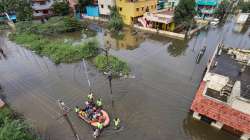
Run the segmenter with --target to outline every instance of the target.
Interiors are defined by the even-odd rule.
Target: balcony
[[[216,11],[213,9],[201,9],[201,13],[206,14],[212,14]]]
[[[52,6],[54,2],[53,0],[48,0],[50,1],[46,1],[46,2],[42,4],[38,3],[33,3],[32,5],[32,9],[37,10],[41,10],[50,9]]]

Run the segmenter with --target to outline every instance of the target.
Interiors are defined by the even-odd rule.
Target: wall
[[[115,0],[98,0],[99,11],[101,15],[110,15],[110,12],[109,7],[111,7],[115,6]]]
[[[99,10],[98,6],[88,6],[86,7],[87,15],[88,16],[93,16],[98,17],[99,15]]]
[[[128,0],[116,0],[116,3],[118,10],[122,17],[125,24],[130,25],[133,23],[132,18],[137,17],[144,16],[142,15],[146,12],[147,6],[149,11],[149,12],[154,11],[157,9],[157,0],[138,0],[135,2],[128,2]]]

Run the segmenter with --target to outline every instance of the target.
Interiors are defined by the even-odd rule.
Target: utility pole
[[[79,136],[76,131],[68,116],[68,113],[72,111],[72,109],[66,106],[64,102],[62,100],[58,100],[59,106],[61,108],[63,115],[58,118],[59,120],[59,118],[64,117],[64,118],[70,127],[71,131],[72,131],[74,136],[76,140],[80,140]]]

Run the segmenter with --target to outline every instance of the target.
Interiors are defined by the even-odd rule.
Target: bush
[[[128,75],[130,71],[129,67],[127,63],[123,61],[118,59],[118,58],[113,56],[109,56],[109,58],[108,56],[109,62],[111,66],[111,70],[113,74],[117,76],[121,73],[124,75]],[[107,62],[107,57],[103,55],[99,55],[94,59],[94,63],[97,68],[102,71],[106,72],[110,71],[109,70]]]
[[[0,139],[3,140],[35,140],[34,136],[29,132],[29,127],[22,121],[18,119],[14,119],[14,117],[12,111],[7,107],[3,107],[5,108],[0,109]]]
[[[2,127],[3,126],[5,121],[8,120],[12,119],[12,113],[10,109],[6,107],[5,107],[1,109],[0,112],[0,127]]]
[[[3,140],[34,140],[34,138],[28,131],[28,126],[26,124],[19,120],[7,121],[6,119],[4,126],[2,127],[0,127],[0,139]]]

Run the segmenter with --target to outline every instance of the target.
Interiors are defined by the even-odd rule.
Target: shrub
[[[7,107],[3,107],[5,108],[0,109],[0,139],[3,140],[35,140],[35,137],[30,133],[28,125],[26,124],[22,121],[18,119],[14,119],[14,117],[12,111]]]
[[[108,56],[109,62],[111,66],[111,70],[114,75],[119,75],[121,73],[125,75],[128,75],[130,70],[128,65],[127,63],[123,61],[118,59],[118,58],[113,56],[109,56],[109,58]],[[99,70],[106,72],[110,71],[109,70],[107,62],[107,57],[103,55],[99,55],[95,58],[94,63]]]
[[[1,109],[0,112],[0,127],[2,127],[3,126],[5,121],[8,120],[10,120],[12,117],[12,113],[10,109],[6,107],[5,107]]]

